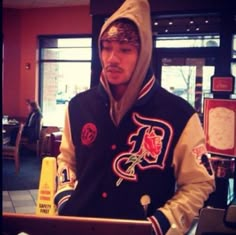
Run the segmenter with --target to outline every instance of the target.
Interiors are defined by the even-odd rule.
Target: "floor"
[[[2,194],[2,202],[3,200],[2,206],[2,210],[3,212],[20,213],[35,214],[36,209],[37,197],[38,190],[37,189],[33,189],[31,190],[27,190],[7,191],[3,191]]]

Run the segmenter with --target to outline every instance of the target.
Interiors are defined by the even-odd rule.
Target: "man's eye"
[[[124,53],[128,53],[132,50],[129,48],[123,48],[120,50]]]
[[[102,50],[107,51],[111,51],[113,49],[111,47],[107,46],[103,46]]]

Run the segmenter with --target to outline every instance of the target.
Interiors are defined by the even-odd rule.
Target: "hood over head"
[[[110,24],[108,28],[104,31],[101,37],[101,41],[112,41],[125,42],[131,44],[139,49],[140,45],[140,40],[138,30],[136,25],[131,21],[127,19],[123,18],[121,19],[119,19]]]
[[[108,82],[103,73],[102,72],[100,80],[109,97],[110,101],[111,117],[115,125],[118,125],[120,121],[125,114],[136,101],[146,75],[150,65],[152,53],[152,36],[151,21],[150,8],[148,0],[126,0],[117,11],[116,11],[107,19],[102,28],[100,34],[98,42],[99,52],[101,62],[102,64],[101,55],[101,40],[115,40],[122,41],[124,40],[132,43],[139,48],[139,57],[135,68],[128,86],[122,98],[117,102],[113,97]]]

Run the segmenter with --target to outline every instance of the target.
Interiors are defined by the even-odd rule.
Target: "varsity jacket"
[[[207,198],[213,187],[213,173],[207,164],[203,165],[202,158],[206,152],[201,124],[197,115],[189,104],[180,98],[169,93],[157,84],[153,76],[142,89],[146,94],[140,93],[140,97],[134,106],[124,117],[117,127],[110,119],[108,98],[102,86],[87,91],[76,96],[70,101],[67,115],[69,116],[69,126],[74,127],[65,129],[64,139],[61,146],[61,153],[58,157],[59,169],[59,190],[55,198],[58,206],[59,214],[65,215],[114,218],[133,219],[145,219],[146,215],[154,224],[162,222],[161,226],[163,231],[167,231],[171,223],[177,224],[185,231],[190,225],[192,220]],[[151,201],[146,212],[140,202],[144,195],[148,195]],[[74,145],[74,154],[69,153],[68,145]],[[64,141],[70,129],[70,142]],[[177,190],[176,188],[175,179],[177,179]]]
[[[58,168],[58,187],[55,196],[55,202],[59,215],[147,220],[151,221],[155,234],[166,234],[172,225],[175,225],[179,233],[183,234],[187,232],[192,223],[194,217],[197,216],[205,201],[214,189],[214,176],[207,155],[204,132],[197,114],[188,102],[168,92],[160,86],[152,72],[149,68],[151,56],[151,38],[149,9],[148,0],[126,0],[122,6],[107,20],[101,31],[101,35],[111,22],[117,19],[126,17],[136,23],[139,30],[141,41],[140,55],[136,67],[124,96],[118,101],[114,100],[107,80],[103,72],[101,73],[100,82],[98,86],[77,95],[70,100],[66,114],[60,152],[57,158]]]

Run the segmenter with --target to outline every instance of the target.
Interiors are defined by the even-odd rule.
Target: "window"
[[[215,53],[219,46],[219,35],[191,35],[189,36],[160,36],[156,37],[155,45],[156,49],[156,55],[159,59],[161,68],[160,80],[161,86],[178,96],[182,97],[190,103],[197,111],[200,115],[202,113],[203,103],[203,98],[210,95],[210,89],[211,77],[214,73],[215,69]]]
[[[40,84],[40,104],[42,111],[45,126],[56,126],[63,127],[65,114],[65,109],[70,99],[78,93],[86,90],[90,88],[91,72],[91,64],[92,50],[91,46],[92,40],[90,37],[53,37],[39,36],[40,53],[39,58]]]
[[[210,86],[211,80],[210,82],[211,77],[214,73],[214,66],[205,66],[205,58],[186,58],[185,61],[190,60],[193,62],[189,63],[174,65],[162,65],[162,81],[161,85],[166,89],[172,93],[183,98],[189,102],[192,106],[196,108],[197,111],[202,112],[202,108],[203,100],[204,96],[208,96],[210,92]],[[175,58],[170,61],[173,62]]]
[[[236,81],[236,35],[233,35],[232,55],[231,71],[231,73],[235,78]],[[236,97],[236,82],[235,80],[234,89],[234,94],[232,95],[230,96],[235,99]]]
[[[233,41],[232,45],[233,43],[232,48],[232,58],[235,59],[236,59],[236,35],[234,35],[233,37]]]
[[[219,47],[219,36],[183,36],[179,37],[175,36],[170,37],[165,37],[161,36],[163,37],[157,37],[155,43],[155,47],[158,48],[185,48],[204,47]]]

